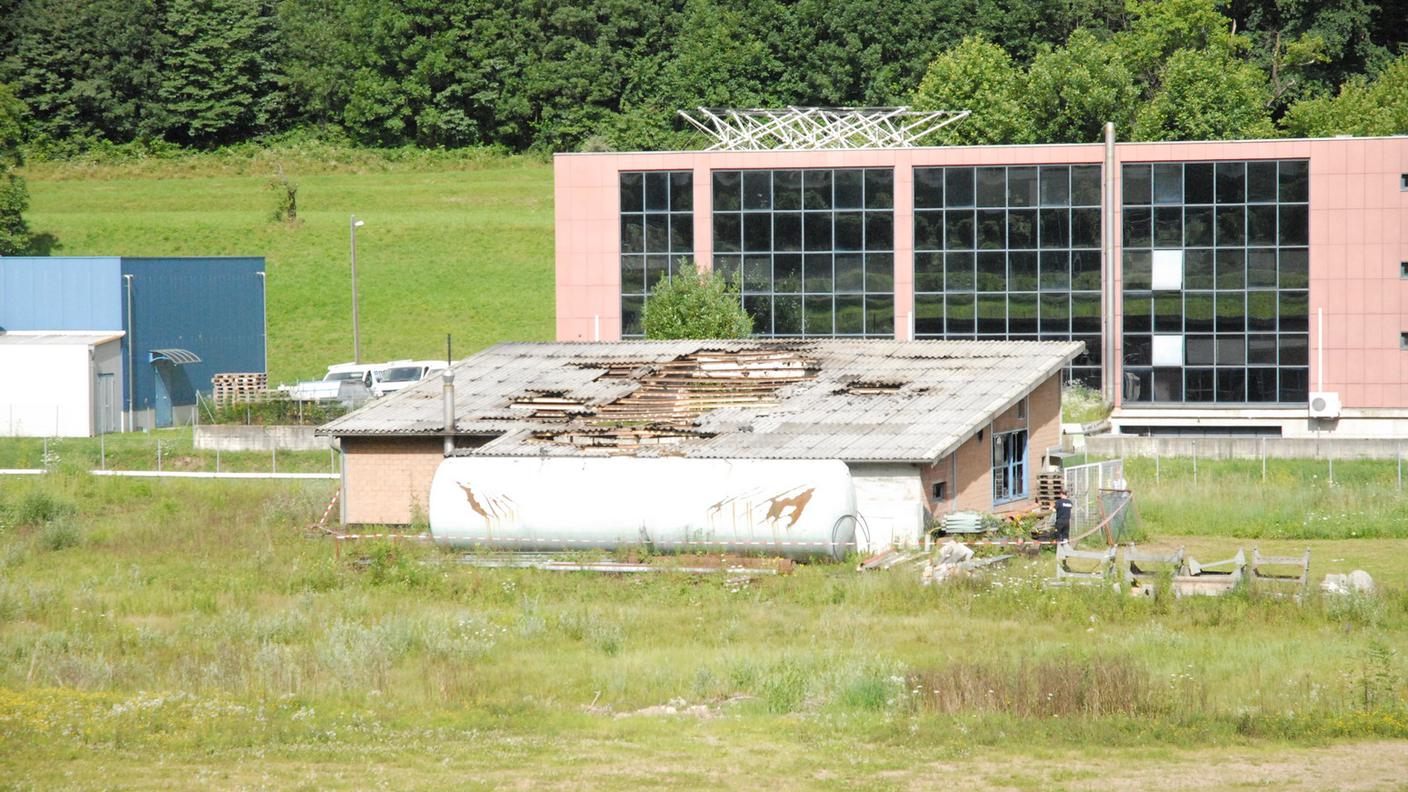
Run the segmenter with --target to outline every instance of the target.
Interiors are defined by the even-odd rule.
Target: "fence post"
[[[48,447],[48,438],[44,437],[42,443],[41,467],[47,470],[49,467],[49,459],[50,459]]]
[[[105,433],[100,433],[100,469],[106,470],[105,457]]]
[[[1333,456],[1327,456],[1328,468],[1328,482],[1330,486],[1334,486],[1334,467],[1333,463],[1334,461]]]
[[[1401,450],[1397,456],[1397,487],[1401,492],[1403,483],[1403,456]]]
[[[335,451],[333,448],[329,448],[329,455],[330,467],[329,469],[331,473],[336,473],[336,466]]]
[[[1261,457],[1262,479],[1263,483],[1265,483],[1267,475],[1266,441],[1263,436],[1260,443],[1261,447]]]
[[[1156,476],[1156,485],[1159,485],[1161,481],[1160,462],[1160,457],[1157,443],[1155,442],[1154,448],[1155,452]]]
[[[160,473],[162,469],[162,448],[160,439],[156,439],[156,447],[157,469]]]
[[[271,472],[277,472],[277,447],[271,448]]]
[[[1198,484],[1198,440],[1193,440],[1193,464],[1194,484]]]
[[[218,445],[216,449],[216,453],[215,472],[218,474],[221,470],[221,451]]]

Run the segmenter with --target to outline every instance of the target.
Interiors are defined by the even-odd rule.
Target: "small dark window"
[[[932,484],[932,499],[938,501],[946,500],[946,482],[939,481]]]
[[[1408,261],[1404,261],[1400,263],[1400,273],[1402,278],[1408,278]]]
[[[1017,419],[1025,421],[1027,417],[1027,400],[1025,397],[1019,401],[1017,405]]]
[[[1401,332],[1400,335],[1400,349],[1408,349],[1408,332]]]
[[[1401,174],[1400,181],[1400,189],[1403,191],[1408,191],[1408,173],[1404,173],[1406,174]]]

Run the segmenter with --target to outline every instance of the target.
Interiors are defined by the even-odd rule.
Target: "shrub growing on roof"
[[[731,283],[718,273],[697,270],[693,263],[682,260],[673,277],[660,278],[644,306],[642,321],[644,333],[647,339],[727,339],[748,337],[753,331],[752,319],[742,307],[737,280]]]

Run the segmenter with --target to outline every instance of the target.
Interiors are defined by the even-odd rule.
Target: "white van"
[[[403,389],[440,372],[449,367],[444,361],[421,361],[402,360],[387,363],[372,373],[371,390],[373,397],[381,397]]]

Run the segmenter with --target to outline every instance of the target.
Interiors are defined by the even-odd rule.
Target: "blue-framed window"
[[[1020,499],[1027,497],[1027,448],[1028,430],[1022,429],[1014,431],[993,434],[993,463],[992,467],[993,499],[994,505]]]

